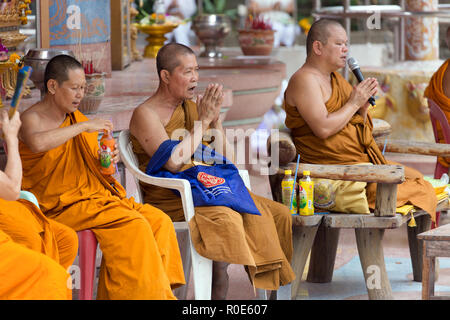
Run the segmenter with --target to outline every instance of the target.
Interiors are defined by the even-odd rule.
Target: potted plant
[[[106,73],[97,70],[94,66],[92,61],[82,61],[82,65],[84,69],[85,73],[86,83],[86,87],[85,94],[79,105],[79,110],[84,113],[93,113],[97,111],[105,94],[105,79]]]
[[[231,10],[225,10],[226,0],[203,0],[199,13],[193,20],[192,28],[198,38],[205,46],[205,50],[199,55],[202,57],[221,58],[222,54],[219,49],[223,44],[224,38],[231,32],[231,26],[230,15],[235,14],[235,9]]]
[[[270,55],[273,47],[274,41],[274,32],[275,32],[272,28],[271,24],[258,17],[254,18],[250,15],[249,15],[246,21],[245,28],[238,30],[239,36],[239,40],[240,46],[244,55]]]

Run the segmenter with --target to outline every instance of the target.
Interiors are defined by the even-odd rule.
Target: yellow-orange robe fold
[[[450,98],[445,95],[443,88],[443,81],[444,75],[448,68],[450,63],[450,59],[447,59],[437,71],[433,75],[430,80],[429,84],[425,90],[424,96],[433,100],[441,109],[445,114],[448,121],[450,122]],[[439,123],[437,123],[437,128],[439,143],[445,143],[444,137]],[[446,158],[438,157],[439,162],[446,167],[450,167],[450,158]]]
[[[65,269],[51,258],[38,252],[31,250],[20,244],[15,243],[7,234],[0,230],[0,300],[60,300],[71,299],[71,292],[67,287],[67,273]]]
[[[362,117],[356,113],[342,130],[327,139],[317,138],[300,114],[295,106],[291,106],[285,102],[284,106],[286,113],[285,125],[289,128],[297,151],[300,155],[301,162],[315,164],[355,164],[359,163],[390,164],[395,164],[385,159],[378,147],[372,135],[373,124],[369,113],[365,124]],[[437,203],[435,192],[431,184],[423,179],[423,175],[414,169],[405,166],[405,181],[398,186],[397,207],[407,204],[411,204],[428,212],[434,222]],[[332,95],[326,103],[326,107],[329,113],[336,112],[348,101],[352,91],[352,87],[338,72],[331,73]],[[367,198],[370,209],[375,207],[376,184],[370,183],[367,187]]]
[[[288,208],[278,203],[250,193],[258,209],[262,215],[241,214],[227,207],[218,206],[214,207],[196,207],[194,216],[189,223],[193,244],[199,254],[212,260],[245,265],[250,279],[255,287],[270,290],[276,290],[279,286],[290,283],[295,277],[290,265],[292,254],[292,228],[291,215]],[[181,199],[170,190],[141,183],[145,201],[165,211],[175,221],[183,221],[184,219]],[[185,129],[190,131],[198,118],[197,107],[195,103],[190,101],[186,101],[176,108],[169,122],[165,128],[170,138],[172,133],[177,129]],[[150,158],[143,149],[135,137],[131,136],[134,151],[138,158],[140,169],[144,172]],[[180,170],[184,170],[194,165],[192,162]]]
[[[77,254],[78,244],[78,239],[74,230],[62,224],[48,218],[32,203],[26,200],[8,201],[0,199],[0,229],[13,239],[15,243],[21,244],[28,248],[46,255],[62,265],[66,269],[71,266]]]
[[[23,179],[22,188],[35,194],[45,215],[76,230],[91,229],[96,236],[103,254],[97,295],[97,299],[175,299],[171,289],[185,283],[181,259],[173,223],[165,213],[147,204],[143,205],[127,198],[124,188],[112,177],[104,177],[100,172],[98,166],[98,132],[89,133],[83,132],[65,143],[49,151],[41,153],[34,153],[21,141],[19,148],[23,166]],[[66,117],[60,128],[66,127],[76,123],[89,120],[80,112],[76,111]]]

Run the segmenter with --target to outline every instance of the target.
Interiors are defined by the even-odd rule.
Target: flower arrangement
[[[311,27],[311,22],[312,18],[311,17],[308,17],[300,19],[298,23],[300,27],[301,27],[305,34],[308,34],[309,30]]]
[[[31,0],[21,0],[19,6],[19,17],[22,25],[24,25],[28,23],[27,15],[31,15],[32,13],[32,11],[30,9]]]
[[[253,18],[253,16],[251,15],[249,15],[246,20],[245,25],[245,29],[260,30],[272,30],[272,25],[268,22],[264,20],[265,19],[259,17]]]
[[[183,21],[181,19],[175,16],[164,14],[160,14],[154,13],[150,14],[141,8],[139,8],[140,15],[139,24],[144,25],[174,25],[179,24]]]
[[[239,43],[244,55],[269,55],[272,51],[274,40],[274,31],[271,24],[260,17],[253,18],[250,14],[246,19],[245,28],[241,30],[238,30],[239,34]]]

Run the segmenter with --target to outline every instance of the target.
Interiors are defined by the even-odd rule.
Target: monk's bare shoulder
[[[26,110],[21,113],[21,119],[22,123],[27,125],[30,126],[39,126],[43,119],[45,114],[43,111],[44,107],[43,102],[37,102],[37,103],[33,105]],[[24,125],[21,126],[24,127]]]
[[[130,132],[134,135],[139,134],[142,130],[146,130],[146,131],[150,128],[154,128],[155,126],[160,127],[161,125],[161,121],[160,117],[156,111],[150,97],[144,102],[134,109],[130,122]]]
[[[314,92],[320,93],[320,86],[314,73],[307,67],[303,66],[294,73],[291,77],[288,84],[286,91],[286,101],[288,104],[295,105],[298,101],[299,97],[306,95],[311,95],[316,93]]]

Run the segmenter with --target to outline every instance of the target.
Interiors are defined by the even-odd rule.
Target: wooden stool
[[[422,300],[441,299],[450,299],[450,296],[435,296],[434,293],[435,271],[435,261],[436,257],[450,257],[450,224],[448,224],[422,233],[418,235],[418,239],[423,240],[423,265],[422,288]]]

